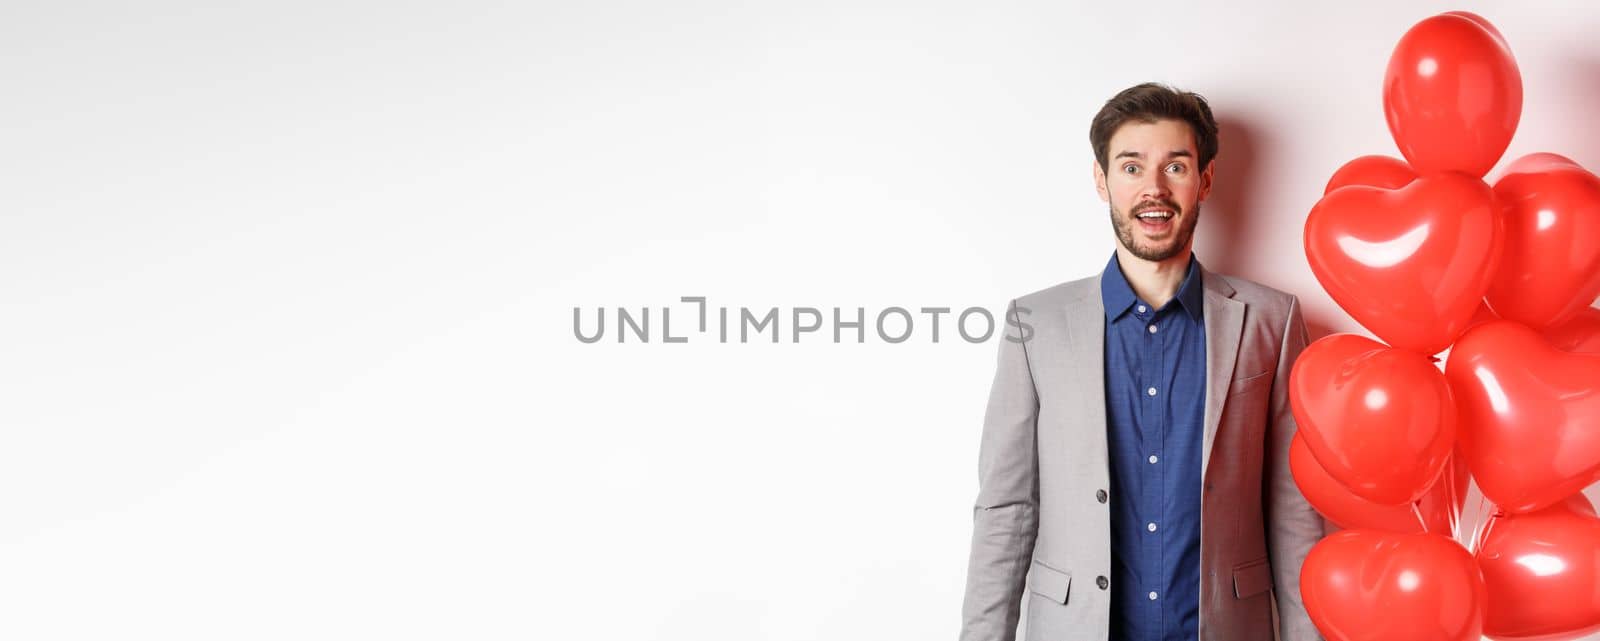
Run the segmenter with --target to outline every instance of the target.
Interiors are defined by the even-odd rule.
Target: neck
[[[1124,276],[1136,295],[1142,300],[1158,309],[1166,305],[1176,294],[1186,276],[1192,250],[1187,246],[1173,256],[1163,261],[1150,261],[1135,256],[1119,243],[1116,250],[1117,259]]]

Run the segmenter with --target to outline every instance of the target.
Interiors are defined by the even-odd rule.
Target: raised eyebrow
[[[1126,150],[1115,155],[1113,159],[1130,158],[1139,160],[1143,160],[1144,156],[1141,152]],[[1195,155],[1187,149],[1174,150],[1168,153],[1167,158],[1191,158]]]

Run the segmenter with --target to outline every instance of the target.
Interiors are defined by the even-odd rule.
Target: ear
[[[1109,194],[1106,182],[1106,175],[1104,169],[1097,160],[1092,160],[1093,172],[1097,193],[1103,202],[1109,202]]]
[[[1213,180],[1213,169],[1215,165],[1214,158],[1205,168],[1201,174],[1199,197],[1197,201],[1204,201],[1209,195],[1211,191]]]

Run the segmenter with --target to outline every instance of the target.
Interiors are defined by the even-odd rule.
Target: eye
[[[1184,172],[1186,168],[1184,164],[1180,162],[1175,162],[1167,165],[1167,171],[1171,173],[1180,173]]]
[[[1133,174],[1137,173],[1139,169],[1137,165],[1130,163],[1122,166],[1123,173],[1128,174]]]

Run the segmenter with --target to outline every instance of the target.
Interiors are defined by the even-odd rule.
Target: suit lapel
[[[1203,315],[1206,338],[1206,389],[1202,459],[1202,479],[1205,479],[1216,434],[1218,430],[1224,403],[1237,359],[1237,354],[1241,339],[1246,305],[1232,298],[1235,291],[1223,278],[1209,271],[1201,271],[1204,288]]]
[[[1107,423],[1105,402],[1104,353],[1105,314],[1100,292],[1100,279],[1098,275],[1090,281],[1088,286],[1083,288],[1076,299],[1070,301],[1065,312],[1068,322],[1071,363],[1087,365],[1072,367],[1073,371],[1078,372],[1088,401],[1082,408],[1085,413],[1082,424],[1102,427],[1098,438],[1105,439],[1104,429]]]

